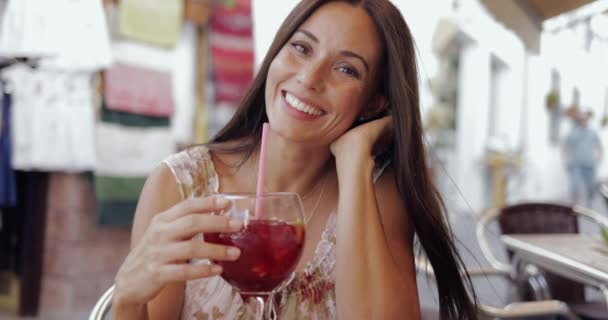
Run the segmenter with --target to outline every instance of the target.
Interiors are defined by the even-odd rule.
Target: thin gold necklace
[[[316,210],[321,201],[325,188],[327,179],[328,178],[324,177],[323,178],[319,180],[311,190],[306,193],[306,195],[302,196],[301,197],[302,202],[308,198],[310,196],[321,186],[321,190],[318,198],[313,207],[311,211],[311,215],[310,215],[307,220],[305,217],[305,225],[307,226],[314,216],[316,212]],[[268,190],[267,189],[264,185],[264,190]],[[251,175],[253,179],[253,172]],[[252,181],[257,181],[257,179],[256,179]]]
[[[315,214],[318,206],[319,205],[322,198],[323,197],[327,179],[322,179],[323,181],[320,193],[315,204],[312,209],[311,212],[311,213],[307,220],[306,218],[305,225],[308,227],[309,222],[311,221]],[[316,184],[319,185],[319,184],[320,183]]]

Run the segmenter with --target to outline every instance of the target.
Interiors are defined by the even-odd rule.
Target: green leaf
[[[608,243],[608,230],[606,229],[601,229],[601,234],[603,238],[606,243],[607,245]]]

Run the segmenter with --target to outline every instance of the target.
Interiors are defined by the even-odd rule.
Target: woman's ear
[[[386,115],[389,108],[388,104],[388,100],[382,95],[378,95],[370,101],[370,106],[361,112],[359,119],[363,121],[375,118],[379,118],[379,116]]]

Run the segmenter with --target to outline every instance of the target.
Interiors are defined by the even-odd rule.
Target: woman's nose
[[[306,88],[311,90],[318,91],[323,89],[324,83],[324,62],[310,62],[302,66],[301,70],[298,72],[297,77],[298,82]]]

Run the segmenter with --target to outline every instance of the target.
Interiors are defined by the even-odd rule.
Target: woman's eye
[[[342,66],[343,67],[339,67],[338,70],[339,71],[348,75],[354,77],[358,79],[360,78],[360,74],[359,73],[356,69]]]
[[[292,42],[292,47],[296,50],[304,54],[308,53],[309,49],[304,45],[300,43],[296,42],[294,42],[293,44]]]

